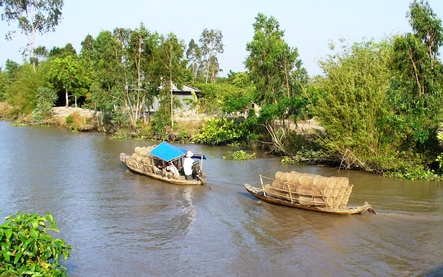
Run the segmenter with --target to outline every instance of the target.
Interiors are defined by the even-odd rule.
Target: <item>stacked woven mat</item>
[[[148,147],[135,147],[134,152],[131,157],[139,162],[141,162],[145,164],[151,164],[152,162],[152,156],[149,154],[150,152],[155,146],[150,146]]]
[[[152,146],[148,147],[135,147],[133,155],[127,156],[131,158],[126,159],[125,163],[132,168],[142,172],[145,173],[150,173],[157,172],[159,169],[155,167],[152,155],[150,155],[150,151],[156,146]],[[126,157],[126,155],[127,154],[121,153],[119,158]]]
[[[320,175],[295,172],[280,172],[280,171],[275,174],[275,178],[272,184],[265,185],[264,188],[265,193],[273,197],[308,206],[322,207],[336,209],[340,209],[345,208],[348,202],[353,186],[349,184],[349,179],[346,177],[325,177]]]

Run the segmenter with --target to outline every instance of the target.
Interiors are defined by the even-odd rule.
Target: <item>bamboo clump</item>
[[[295,171],[289,172],[285,172],[277,171],[272,183],[263,186],[264,190],[267,195],[302,205],[328,208],[335,209],[341,209],[345,208],[348,202],[353,186],[349,184],[349,179],[346,177],[325,177],[320,175],[305,173],[300,173]]]

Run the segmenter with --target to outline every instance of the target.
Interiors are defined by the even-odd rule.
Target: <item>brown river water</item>
[[[38,127],[11,127],[9,122],[0,122],[0,215],[2,223],[6,215],[21,211],[53,214],[60,230],[59,235],[74,247],[66,264],[69,276],[443,276],[443,183],[390,179],[360,172],[339,171],[333,168],[299,165],[282,165],[279,158],[257,153],[257,159],[245,161],[224,160],[223,155],[234,148],[193,145],[180,145],[196,153],[205,153],[208,158],[202,166],[209,180],[207,186],[176,186],[131,173],[119,161],[120,152],[132,153],[135,147],[153,145],[150,141],[110,140],[106,135],[86,133],[71,133],[61,129]],[[275,172],[292,170],[329,176],[347,176],[354,187],[348,205],[361,205],[367,200],[378,214],[339,216],[275,206],[259,201],[244,190],[243,183],[259,185],[259,175],[274,176]]]

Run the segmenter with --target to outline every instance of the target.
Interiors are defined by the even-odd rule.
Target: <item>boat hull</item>
[[[155,173],[151,165],[147,165],[143,163],[138,161],[130,156],[122,153],[120,157],[121,162],[132,172],[147,176],[154,179],[159,180],[173,184],[178,185],[205,185],[205,179],[197,180],[186,180],[184,176],[181,176],[177,179],[171,177],[167,175],[163,175],[162,172]]]
[[[252,186],[248,184],[244,184],[245,189],[251,194],[257,198],[265,202],[272,204],[289,207],[300,209],[313,211],[325,213],[346,215],[359,214],[366,212],[370,212],[376,214],[372,207],[366,202],[364,205],[360,206],[347,207],[342,209],[336,209],[319,207],[303,205],[268,196],[264,193],[263,189]]]

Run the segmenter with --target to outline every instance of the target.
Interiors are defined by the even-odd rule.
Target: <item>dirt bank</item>
[[[54,118],[63,119],[75,112],[77,112],[83,117],[90,118],[95,116],[95,111],[87,109],[70,107],[52,107]],[[324,128],[314,119],[308,119],[310,120],[301,121],[297,123],[297,127],[291,122],[291,128],[296,129],[300,133],[309,133],[313,131],[324,131]],[[200,122],[212,117],[205,114],[197,114],[194,112],[189,112],[175,115],[174,119],[179,122]]]
[[[83,117],[85,117],[89,118],[94,116],[95,112],[92,110],[80,108],[68,107],[54,107],[52,108],[53,112],[53,116],[56,118],[65,118],[72,114],[72,113],[77,112]]]

